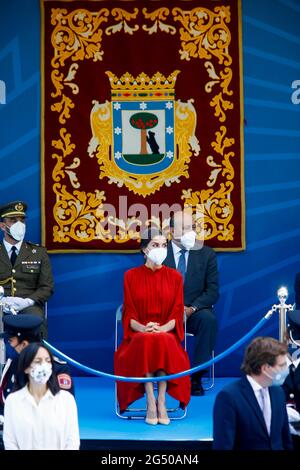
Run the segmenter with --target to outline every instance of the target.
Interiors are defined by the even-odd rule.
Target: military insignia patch
[[[18,203],[17,205],[16,203],[15,210],[18,211],[24,211],[24,207],[22,203]]]
[[[72,385],[72,381],[71,377],[67,374],[63,373],[64,374],[59,374],[57,377],[59,385],[60,388],[63,389],[67,390],[71,389]]]

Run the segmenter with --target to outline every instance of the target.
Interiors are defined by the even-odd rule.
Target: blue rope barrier
[[[227,349],[214,358],[202,364],[184,371],[174,374],[163,376],[145,378],[147,377],[129,377],[119,376],[95,370],[76,361],[60,351],[44,340],[44,344],[55,354],[64,359],[70,364],[92,375],[105,377],[107,378],[124,382],[136,382],[140,383],[147,382],[159,382],[179,378],[199,371],[207,368],[214,363],[218,362],[225,357],[238,348],[248,340],[248,338],[254,335],[270,317],[273,312],[270,310],[248,333]]]

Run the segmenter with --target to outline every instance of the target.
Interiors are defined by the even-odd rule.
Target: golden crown
[[[134,100],[142,98],[145,99],[174,99],[175,93],[175,87],[177,76],[180,72],[179,70],[174,70],[167,78],[159,72],[156,72],[151,78],[143,72],[136,77],[132,76],[129,72],[124,73],[120,78],[109,71],[105,72],[109,78],[110,81],[112,100]]]

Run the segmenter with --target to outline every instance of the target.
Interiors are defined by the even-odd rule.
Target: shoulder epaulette
[[[61,359],[56,356],[53,356],[54,363],[55,362],[61,364],[67,364],[67,362]]]
[[[26,242],[27,244],[27,245],[36,247],[37,248],[44,248],[44,250],[48,250],[47,249],[44,245],[39,244],[41,243]]]
[[[30,241],[27,241],[28,244],[34,246],[43,246],[37,243],[34,243]]]

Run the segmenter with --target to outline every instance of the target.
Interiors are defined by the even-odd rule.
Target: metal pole
[[[286,328],[286,310],[285,306],[281,305],[280,305],[278,311],[279,309],[279,341],[287,343]]]
[[[287,310],[292,310],[292,305],[288,304],[286,304],[286,301],[288,297],[288,291],[286,287],[281,287],[277,292],[277,294],[280,304],[276,306],[278,310],[279,314],[279,339],[281,342],[288,343],[289,339],[287,333],[287,327],[286,320]]]

